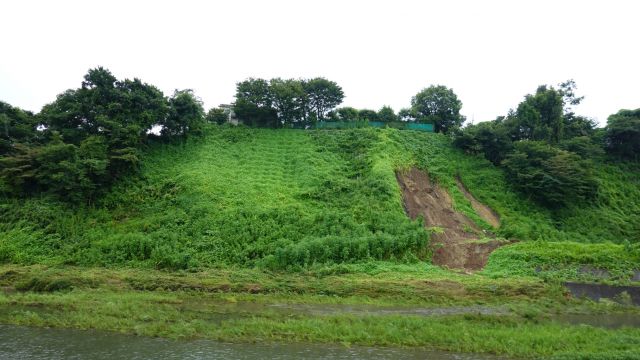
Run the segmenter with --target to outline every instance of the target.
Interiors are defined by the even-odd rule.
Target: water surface
[[[178,341],[156,338],[134,336],[98,331],[34,328],[6,325],[0,325],[0,359],[27,359],[36,360],[45,359],[49,360],[68,359],[116,360],[121,359],[141,360],[172,359],[191,359],[195,360],[208,359],[250,360],[267,359],[288,360],[301,359],[375,359],[470,360],[495,360],[500,358],[488,355],[462,354],[415,349],[367,347],[349,347],[333,345],[295,343],[289,344],[255,343],[234,344],[206,340],[188,341]]]

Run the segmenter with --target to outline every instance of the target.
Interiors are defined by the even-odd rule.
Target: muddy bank
[[[563,285],[567,288],[574,297],[583,298],[585,297],[597,301],[603,298],[619,301],[631,301],[632,305],[640,306],[640,287],[632,286],[615,286],[603,284],[593,284],[569,282],[565,282]]]
[[[414,168],[405,171],[395,173],[402,192],[405,212],[412,219],[423,217],[425,227],[434,229],[431,237],[430,246],[433,253],[432,263],[454,269],[461,269],[473,271],[482,269],[486,264],[491,252],[505,243],[491,238],[491,234],[486,233],[467,216],[454,210],[452,198],[447,192],[430,179],[428,173]],[[487,216],[488,222],[499,225],[499,218],[495,215],[489,216],[491,210],[472,198],[476,205],[483,209],[481,216]],[[459,186],[464,186],[460,181]]]

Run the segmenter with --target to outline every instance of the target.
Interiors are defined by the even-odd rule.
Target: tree
[[[475,154],[482,153],[486,159],[498,166],[506,156],[513,148],[512,142],[504,126],[501,126],[500,122],[494,121],[489,121],[468,126],[461,132],[457,133],[454,140],[454,144],[469,153]]]
[[[414,96],[411,101],[412,109],[416,116],[416,121],[424,123],[433,123],[435,132],[440,132],[447,133],[453,129],[460,127],[465,119],[460,113],[462,103],[457,97],[453,90],[441,85],[433,86],[424,89]]]
[[[564,107],[564,112],[566,117],[570,117],[575,115],[573,112],[572,106],[576,106],[580,104],[584,100],[584,96],[578,97],[575,93],[577,86],[573,78],[559,84],[559,90],[562,95],[563,99]]]
[[[221,125],[228,121],[228,115],[223,108],[211,108],[207,113],[206,117],[206,121],[210,123]]]
[[[540,124],[543,130],[538,134],[533,134],[535,140],[547,140],[553,143],[558,143],[562,138],[562,134],[564,126],[563,110],[564,106],[563,93],[553,88],[543,85],[538,87],[535,95],[529,95],[525,98],[525,102],[530,104],[538,112]]]
[[[578,201],[593,198],[597,191],[597,183],[594,178],[591,162],[583,159],[577,154],[555,148],[545,142],[539,141],[520,141],[515,144],[515,150],[507,156],[503,163],[507,176],[513,185],[521,191],[536,200],[548,206],[555,207],[563,206]]]
[[[204,111],[201,100],[197,98],[191,89],[185,90],[175,90],[173,96],[169,99],[169,103],[171,110],[166,120],[162,123],[163,127],[161,131],[163,136],[179,136],[186,137],[191,133],[200,133],[204,122]]]
[[[604,150],[600,144],[595,143],[591,137],[587,136],[577,136],[562,141],[558,144],[559,148],[571,152],[575,153],[579,155],[584,159],[595,158],[600,156],[604,154]]]
[[[316,78],[308,80],[275,78],[268,81],[263,79],[250,78],[237,84],[236,99],[234,106],[234,111],[237,117],[241,119],[248,125],[273,127],[290,126],[297,124],[307,124],[319,120],[325,120],[328,116],[337,117],[336,112],[331,109],[341,103],[344,96],[343,91],[336,83],[323,78]]]
[[[327,115],[327,113],[343,102],[344,96],[342,88],[335,83],[324,78],[319,77],[304,82],[303,84],[304,90],[307,96],[309,108],[316,119],[321,121],[325,119]]]
[[[269,85],[271,100],[273,107],[277,112],[278,120],[284,125],[290,126],[294,123],[301,122],[304,117],[305,92],[300,80],[291,79],[283,80],[279,78],[270,80]]]
[[[279,127],[280,123],[278,122],[277,111],[272,107],[273,103],[269,85],[269,82],[263,79],[250,78],[237,84],[236,89],[236,100],[234,104],[234,111],[237,117],[242,120],[248,125],[266,127]]]
[[[597,123],[595,120],[581,116],[577,116],[573,115],[569,116],[565,114],[564,124],[563,131],[563,139],[570,139],[574,137],[593,136],[597,127]]]
[[[608,117],[605,139],[605,145],[608,152],[623,159],[640,160],[640,109],[634,110],[621,110],[614,114]]]
[[[88,71],[80,88],[68,90],[58,95],[55,101],[44,106],[41,112],[35,116],[0,102],[0,118],[4,124],[0,137],[0,150],[3,156],[0,160],[0,186],[14,194],[42,192],[57,194],[67,199],[90,199],[121,175],[136,170],[141,156],[141,149],[149,138],[150,128],[161,124],[164,138],[176,136],[185,137],[200,130],[203,120],[203,112],[201,103],[191,90],[178,91],[168,100],[159,89],[136,79],[119,81],[109,70],[100,67]]]
[[[411,122],[415,122],[416,120],[416,115],[412,108],[402,108],[398,113],[398,117],[400,121]]]
[[[14,107],[7,103],[0,101],[0,156],[11,152],[13,144],[18,143],[30,143],[39,141],[40,134],[37,130],[38,120],[31,112]]]
[[[398,121],[398,117],[390,106],[383,106],[378,112],[378,120],[384,122],[393,122]]]
[[[336,109],[335,112],[337,115],[338,120],[343,121],[354,121],[358,119],[359,115],[359,111],[356,109],[352,107],[343,107]]]
[[[138,79],[118,81],[106,68],[90,69],[88,73],[84,78],[81,88],[68,90],[58,96],[54,102],[44,106],[39,116],[47,129],[59,132],[64,141],[79,145],[87,136],[94,135],[106,136],[110,145],[115,133],[120,143],[125,137],[131,141],[126,146],[137,147],[141,143],[146,140],[149,130],[155,125],[165,122],[170,111],[170,106],[163,93],[154,86],[144,83]],[[125,136],[122,132],[132,132]]]
[[[368,109],[362,109],[358,111],[358,118],[359,120],[370,121],[378,121],[378,115],[376,111]]]

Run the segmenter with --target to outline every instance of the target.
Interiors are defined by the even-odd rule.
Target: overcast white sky
[[[387,104],[396,110],[408,106],[414,93],[434,83],[452,87],[463,103],[462,113],[475,122],[494,119],[519,103],[525,94],[534,92],[538,84],[556,84],[572,77],[578,84],[578,95],[587,96],[576,112],[595,118],[603,125],[608,115],[622,108],[640,108],[640,1],[401,1],[150,1],[48,1],[10,0],[0,2],[0,100],[35,112],[66,89],[79,87],[83,76],[90,67],[105,66],[119,79],[137,77],[160,88],[168,95],[175,89],[192,88],[204,101],[206,108],[233,101],[235,83],[248,77],[326,77],[342,86],[346,95],[344,105],[375,109]]]

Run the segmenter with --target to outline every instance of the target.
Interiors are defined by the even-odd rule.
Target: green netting
[[[388,122],[388,123],[376,121],[320,121],[315,124],[313,128],[320,129],[346,129],[355,128],[372,127],[379,128],[390,127],[400,129],[413,130],[429,132],[433,132],[434,128],[433,124],[425,123],[401,122]]]

